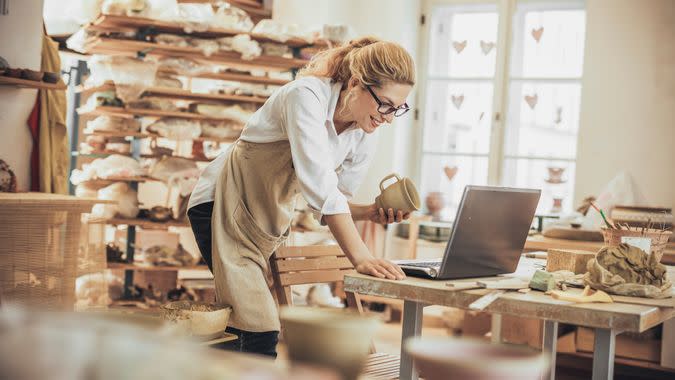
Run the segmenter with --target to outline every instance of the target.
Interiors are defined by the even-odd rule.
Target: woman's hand
[[[372,222],[384,225],[394,223],[399,223],[404,220],[408,219],[410,216],[409,212],[404,213],[402,210],[395,211],[390,207],[386,212],[383,208],[379,208],[374,204],[367,207],[366,214],[366,218]]]
[[[385,259],[368,258],[358,263],[355,267],[357,272],[373,276],[380,278],[384,278],[394,280],[402,280],[406,278],[404,273],[399,266]]]

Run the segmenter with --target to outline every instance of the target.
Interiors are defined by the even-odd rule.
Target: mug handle
[[[379,186],[382,193],[384,191],[383,184],[387,180],[395,177],[397,180],[397,182],[402,180],[401,179],[396,173],[395,173],[393,173],[386,176],[386,177],[382,179]]]

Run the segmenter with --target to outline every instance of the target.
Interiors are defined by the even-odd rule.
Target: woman
[[[388,279],[404,279],[405,275],[398,266],[386,260],[374,258],[361,240],[354,224],[355,220],[370,220],[382,224],[398,222],[410,216],[399,211],[378,209],[373,205],[356,205],[348,202],[362,181],[375,151],[375,132],[379,126],[408,111],[406,100],[414,83],[414,64],[410,55],[399,45],[370,38],[361,38],[341,47],[330,49],[315,56],[296,80],[278,89],[249,120],[238,141],[205,169],[190,199],[188,215],[201,252],[214,275],[217,301],[234,306],[227,330],[240,336],[230,348],[241,351],[275,356],[280,326],[276,304],[269,288],[270,283],[269,257],[285,241],[294,211],[296,194],[301,193],[321,223],[328,226],[338,243],[358,272]]]

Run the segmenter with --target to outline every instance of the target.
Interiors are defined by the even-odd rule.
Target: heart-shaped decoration
[[[531,109],[533,109],[536,107],[538,100],[538,96],[536,93],[533,95],[526,95],[525,94],[524,99]]]
[[[460,96],[453,95],[452,94],[451,99],[454,105],[457,109],[460,109],[463,103],[464,99],[464,95],[458,95]]]
[[[562,111],[563,111],[562,107],[557,107],[556,110],[556,116],[554,120],[555,125],[556,124],[560,124],[562,120]]]
[[[484,55],[488,55],[495,46],[495,43],[493,42],[489,42],[481,40],[480,43],[481,49]]]
[[[464,50],[467,45],[467,41],[465,40],[461,42],[455,41],[452,42],[453,47],[457,53],[458,54],[459,54]]]
[[[532,36],[535,40],[538,44],[539,43],[541,38],[544,31],[544,27],[543,26],[536,29],[532,29],[531,32]]]
[[[448,180],[452,180],[457,173],[458,171],[458,167],[456,166],[451,167],[445,166],[443,170]]]
[[[485,112],[481,112],[479,116],[479,119],[477,120],[482,121],[483,118],[485,114]]]

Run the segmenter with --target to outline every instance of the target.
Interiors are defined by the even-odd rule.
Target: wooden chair
[[[274,290],[280,305],[292,305],[291,285],[322,283],[337,283],[341,285],[346,274],[355,272],[353,265],[337,245],[326,245],[324,246],[302,246],[280,247],[270,259],[272,272],[274,279]],[[389,379],[397,379],[399,374],[400,360],[399,355],[391,355],[384,353],[376,353],[373,345],[371,345],[371,352],[366,362],[363,372],[370,379],[384,380]],[[360,314],[364,313],[358,293],[345,292],[348,307],[356,309]]]

